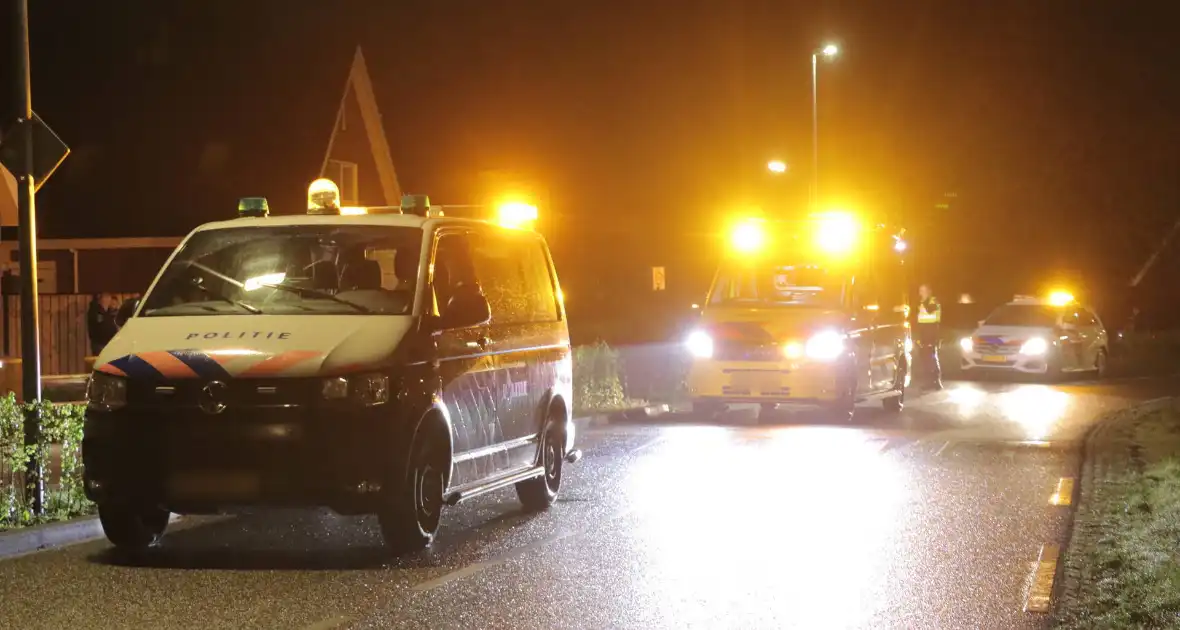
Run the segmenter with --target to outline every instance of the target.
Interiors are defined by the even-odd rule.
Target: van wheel
[[[432,544],[440,524],[449,462],[449,454],[439,439],[427,434],[418,439],[412,449],[404,483],[392,483],[383,491],[382,504],[378,516],[382,536],[387,546],[397,552],[407,552],[423,549]]]
[[[540,454],[540,464],[544,470],[544,475],[514,484],[519,499],[527,511],[541,511],[547,509],[555,500],[560,489],[561,479],[564,460],[564,434],[558,422],[551,421],[542,438]]]
[[[1108,360],[1107,351],[1104,349],[1100,349],[1096,357],[1095,364],[1095,378],[1100,380],[1105,378],[1107,376],[1108,366],[1107,367]]]
[[[164,533],[169,521],[170,513],[166,510],[153,507],[145,507],[122,504],[100,504],[98,508],[100,522],[107,538],[117,549],[129,551],[139,551],[158,544]]]

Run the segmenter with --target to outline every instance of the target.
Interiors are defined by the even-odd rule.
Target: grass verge
[[[1092,440],[1082,479],[1082,494],[1066,559],[1063,588],[1056,615],[1057,627],[1070,629],[1117,628],[1180,628],[1180,412],[1173,403],[1148,410],[1129,411],[1106,431]]]

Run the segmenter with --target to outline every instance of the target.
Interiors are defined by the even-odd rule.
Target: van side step
[[[444,503],[449,506],[453,506],[463,501],[477,497],[487,493],[492,492],[523,481],[543,476],[546,472],[542,466],[537,466],[507,475],[490,481],[482,485],[467,489],[456,490],[444,496]]]

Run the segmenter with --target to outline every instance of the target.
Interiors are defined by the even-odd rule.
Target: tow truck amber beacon
[[[905,232],[867,223],[847,211],[815,213],[800,221],[773,221],[748,217],[731,226],[729,249],[718,270],[701,313],[700,326],[689,335],[685,343],[693,359],[688,382],[696,413],[717,414],[730,404],[757,403],[767,412],[781,405],[818,406],[850,420],[857,402],[879,398],[887,410],[899,411],[903,405],[912,348],[909,317]]]
[[[397,207],[341,207],[336,185],[319,179],[309,189],[307,214],[271,216],[265,198],[242,198],[237,219],[198,226],[172,254],[141,302],[132,305],[119,333],[101,352],[90,380],[83,445],[85,493],[96,503],[106,536],[119,548],[140,549],[159,541],[172,513],[222,513],[247,505],[327,506],[343,514],[377,514],[386,544],[401,551],[431,544],[445,506],[512,485],[527,510],[548,508],[559,492],[564,464],[576,462],[571,353],[562,295],[546,242],[534,229],[537,209],[511,203],[484,220],[446,216],[424,196],[407,195]]]

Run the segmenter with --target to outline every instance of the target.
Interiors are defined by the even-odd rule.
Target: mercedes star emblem
[[[202,411],[208,414],[218,414],[225,410],[226,406],[225,402],[227,387],[226,383],[219,381],[211,381],[205,385],[201,391],[198,404]]]

